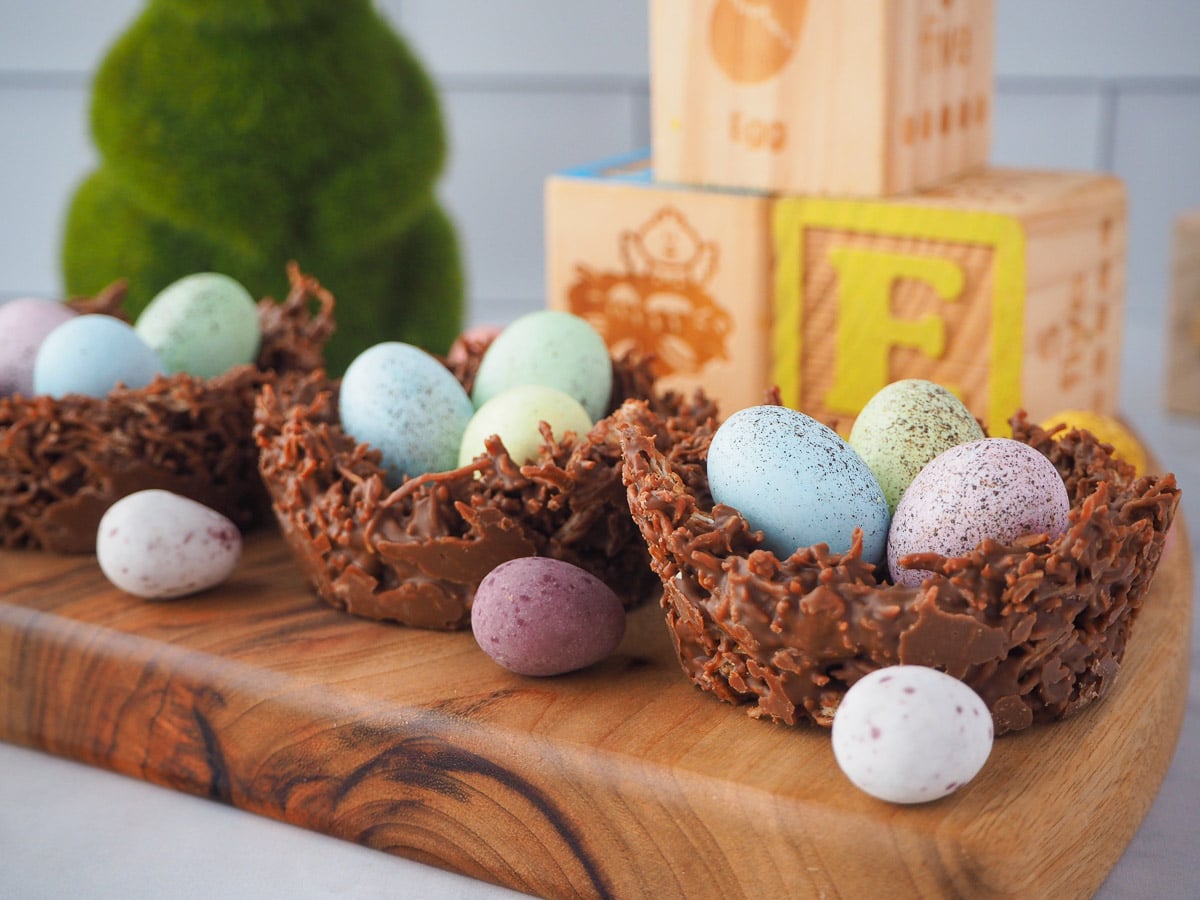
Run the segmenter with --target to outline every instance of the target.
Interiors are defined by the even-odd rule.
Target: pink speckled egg
[[[33,380],[34,364],[39,349],[44,339],[59,325],[76,315],[72,308],[59,301],[37,298],[17,298],[0,305],[0,333],[5,337],[0,343],[0,396],[19,394],[28,397],[34,394]]]
[[[925,570],[903,568],[898,560],[911,553],[932,552],[951,558],[967,554],[986,538],[1008,542],[1024,534],[1045,533],[1055,538],[1067,529],[1070,503],[1064,482],[1050,460],[1028,445],[1008,438],[987,438],[951,448],[928,463],[918,474],[901,499],[889,528],[887,558],[893,581],[916,587],[930,574]]]

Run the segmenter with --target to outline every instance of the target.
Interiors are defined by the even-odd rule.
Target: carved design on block
[[[640,227],[621,232],[618,242],[625,271],[600,271],[579,264],[575,281],[568,289],[567,309],[591,322],[617,356],[629,350],[655,354],[657,375],[698,373],[711,361],[728,359],[727,338],[732,328],[732,318],[705,289],[717,271],[719,249],[715,242],[704,240],[677,209],[665,205]]]

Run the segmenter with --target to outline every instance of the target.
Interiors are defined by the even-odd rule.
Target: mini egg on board
[[[502,330],[489,345],[479,365],[471,395],[477,408],[507,388],[525,384],[537,384],[557,388],[577,400],[584,408],[593,422],[603,417],[608,410],[612,389],[612,360],[604,340],[587,321],[570,313],[553,310],[540,310],[518,318]]]
[[[170,284],[156,295],[137,318],[135,328],[144,341],[158,353],[169,373],[186,372],[197,377],[208,378],[222,374],[235,366],[253,363],[257,358],[261,342],[261,328],[254,299],[244,287],[234,279],[220,273],[203,272],[186,276]]]
[[[885,497],[873,473],[859,455],[834,431],[806,414],[783,406],[764,405],[745,408],[730,415],[713,436],[706,461],[710,488],[714,501],[737,509],[752,527],[764,533],[764,546],[783,560],[802,547],[824,542],[833,553],[849,551],[856,526],[863,530],[862,559],[874,564],[883,560],[890,516]]]
[[[34,394],[33,373],[37,352],[45,338],[59,325],[76,316],[77,312],[63,302],[47,299],[26,297],[13,299],[0,305],[0,333],[4,338],[0,345],[0,396],[18,394],[28,397]]]
[[[340,420],[345,431],[357,441],[380,450],[389,485],[398,486],[404,478],[455,469],[463,434],[475,411],[466,390],[439,360],[416,346],[399,342],[384,342],[367,348],[352,361],[342,377],[339,395]]]
[[[591,430],[593,424],[583,407],[572,397],[557,389],[540,385],[519,385],[495,395],[474,413],[463,434],[458,456],[458,466],[464,466],[486,451],[485,440],[494,434],[499,436],[510,457],[519,465],[535,461],[543,444],[540,423],[544,421],[549,425],[555,438],[560,439],[569,431],[581,436]]]
[[[88,314],[69,318],[48,334],[38,349],[33,372],[33,392],[59,398],[72,394],[79,394],[100,398],[107,396],[118,384],[134,389],[146,386],[165,371],[157,355],[138,335],[132,326],[115,317],[102,314]]]
[[[235,523],[220,513],[192,499],[163,490],[151,489],[129,494],[113,503],[102,516],[97,532],[96,553],[101,570],[113,585],[128,593],[147,599],[171,599],[191,595],[223,583],[236,569],[242,551],[242,537]]]
[[[520,675],[551,676],[577,670],[601,661],[615,651],[624,636],[626,622],[623,604],[608,584],[578,566],[550,557],[518,557],[495,567],[479,584],[471,611],[472,632],[481,649],[499,665]]]
[[[848,440],[876,476],[893,513],[903,493],[925,464],[952,446],[984,438],[985,434],[980,424],[961,401],[946,388],[934,382],[921,379],[904,379],[889,384],[874,395],[855,418]]]
[[[986,538],[1007,542],[1026,534],[1046,533],[1053,539],[1067,530],[1071,503],[1065,485],[1055,466],[1034,448],[1014,439],[994,437],[952,447],[928,463],[919,473],[901,499],[891,523],[887,545],[888,566],[893,582],[918,587],[930,573],[901,566],[899,560],[909,554],[930,551],[951,559],[968,553]]]
[[[965,683],[934,668],[912,665],[897,665],[874,670],[851,685],[835,712],[831,733],[832,748],[839,767],[858,788],[878,799],[900,804],[928,802],[944,797],[970,782],[990,757],[994,739],[993,719],[983,699]]]

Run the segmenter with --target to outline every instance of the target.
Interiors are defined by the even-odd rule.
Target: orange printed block
[[[1175,222],[1172,268],[1166,388],[1168,408],[1175,412],[1200,416],[1200,209],[1194,209],[1180,216]]]
[[[546,189],[547,305],[588,317],[616,351],[632,346],[659,355],[666,386],[684,390],[700,385],[718,400],[722,414],[761,402],[767,390],[778,385],[785,402],[847,433],[856,414],[879,388],[902,377],[932,379],[954,390],[994,434],[1005,434],[1008,418],[1022,406],[1038,421],[1063,409],[1088,409],[1112,415],[1117,409],[1126,256],[1126,197],[1119,179],[1090,173],[990,170],[948,181],[939,187],[887,200],[836,199],[674,187],[653,179],[646,159],[633,159],[553,176]]]
[[[1004,433],[1007,418],[1020,406],[1038,420],[1068,407],[1115,413],[1118,395],[1126,244],[1126,200],[1122,183],[1109,175],[989,169],[892,202],[783,198],[774,207],[775,275],[774,378],[786,402],[845,431],[867,400],[889,381],[912,377],[932,379],[955,391],[993,433]]]
[[[994,0],[652,0],[650,25],[653,146],[657,176],[664,181],[810,195],[888,196],[912,190],[985,164],[990,150],[993,84]]]
[[[631,349],[656,356],[661,387],[687,392],[701,386],[726,411],[762,402],[770,379],[771,250],[769,198],[760,195],[677,189],[653,183],[647,158],[632,158],[589,166],[548,179],[545,201],[548,306],[582,315],[596,327],[616,354]]]

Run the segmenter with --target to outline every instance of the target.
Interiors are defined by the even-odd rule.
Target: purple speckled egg
[[[887,551],[889,571],[895,582],[917,587],[929,574],[926,570],[901,568],[898,560],[910,553],[933,552],[949,558],[963,556],[987,538],[1005,542],[1030,533],[1047,533],[1052,539],[1062,534],[1068,526],[1070,502],[1063,480],[1049,459],[1027,445],[1009,438],[987,438],[953,447],[930,461],[918,474],[901,499],[890,526]]]
[[[0,344],[0,396],[19,394],[28,397],[34,394],[33,380],[34,364],[39,349],[44,339],[59,325],[77,315],[72,308],[59,301],[37,298],[17,298],[0,305],[0,332],[5,338]]]
[[[625,614],[621,601],[604,582],[577,566],[550,557],[525,557],[507,561],[491,571],[479,584],[472,609],[472,630],[479,645],[497,664],[520,675],[547,676],[573,671],[593,664],[612,654],[625,634]]]

